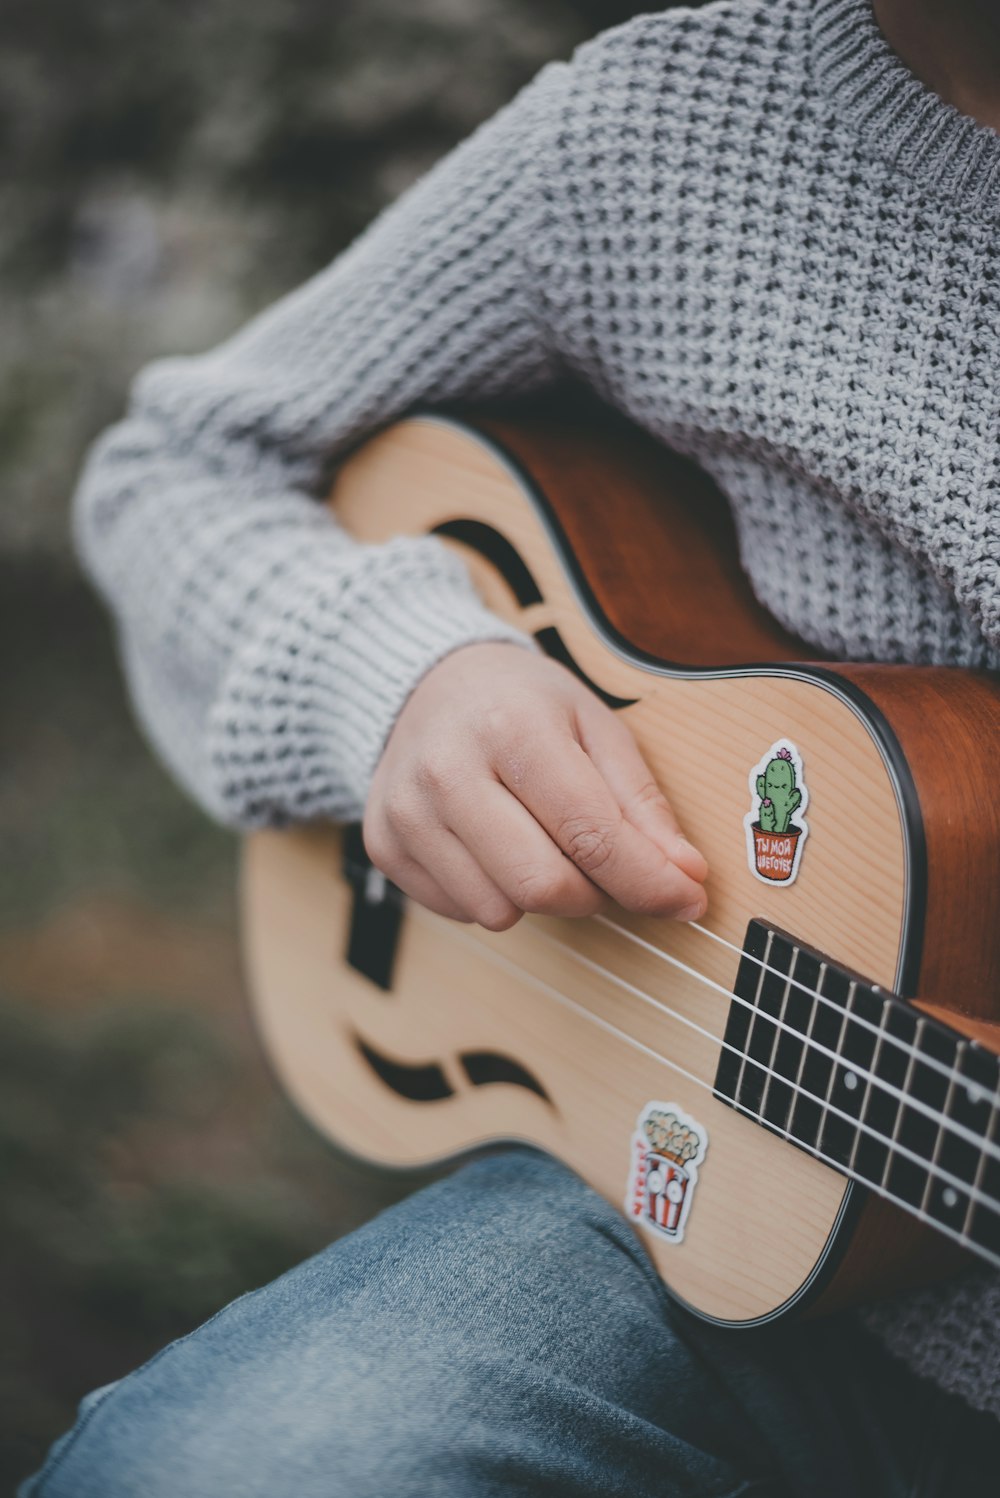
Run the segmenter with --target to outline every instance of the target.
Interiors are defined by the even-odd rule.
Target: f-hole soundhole
[[[358,1036],[354,1036],[357,1048],[371,1069],[384,1085],[407,1101],[426,1103],[442,1101],[455,1095],[443,1068],[436,1061],[414,1064],[402,1062],[387,1056]],[[473,1087],[503,1084],[518,1086],[537,1095],[552,1107],[552,1100],[540,1080],[523,1065],[511,1057],[488,1051],[460,1052],[459,1059],[464,1073]]]
[[[552,1102],[542,1083],[521,1064],[510,1057],[497,1053],[483,1051],[462,1053],[460,1059],[464,1070],[471,1084],[476,1087],[503,1083],[522,1087],[533,1092],[547,1102]]]
[[[435,1063],[412,1065],[393,1060],[379,1052],[359,1038],[355,1038],[358,1049],[373,1071],[385,1085],[401,1097],[414,1102],[436,1102],[455,1095],[442,1068]]]
[[[536,580],[515,546],[500,532],[486,523],[469,518],[457,518],[440,524],[434,528],[434,533],[457,541],[475,551],[493,566],[503,578],[523,609],[545,601]],[[556,627],[548,626],[535,631],[534,637],[544,652],[571,671],[611,709],[617,711],[633,705],[636,699],[624,699],[607,691],[594,682],[575,659]]]

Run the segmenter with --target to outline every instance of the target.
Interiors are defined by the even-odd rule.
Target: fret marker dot
[[[844,1086],[850,1091],[855,1090],[859,1084],[859,1078],[853,1071],[849,1071],[844,1074],[843,1082]]]
[[[958,1201],[958,1194],[953,1188],[948,1187],[943,1190],[942,1196],[943,1204],[950,1209],[957,1205]]]
[[[983,1092],[981,1088],[971,1083],[967,1088],[967,1094],[970,1104],[975,1105],[979,1104],[983,1099]]]

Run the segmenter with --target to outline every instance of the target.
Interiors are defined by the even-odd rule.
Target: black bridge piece
[[[364,847],[361,824],[353,824],[346,829],[344,837],[343,872],[353,891],[353,903],[346,961],[349,965],[384,991],[391,991],[394,964],[403,913],[404,899],[402,892],[373,865]]]

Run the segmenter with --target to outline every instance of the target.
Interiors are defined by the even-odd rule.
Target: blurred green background
[[[86,1389],[114,1379],[237,1294],[266,1280],[367,1217],[414,1182],[381,1177],[335,1155],[298,1120],[266,1072],[247,1017],[238,962],[234,907],[235,843],[184,801],[152,759],[128,717],[107,622],[73,565],[67,505],[86,443],[121,410],[130,377],[150,356],[205,348],[333,256],[390,199],[554,55],[645,8],[603,0],[68,0],[3,0],[0,60],[0,1045],[0,1492],[33,1468]]]

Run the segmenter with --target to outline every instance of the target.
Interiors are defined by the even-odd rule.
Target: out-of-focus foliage
[[[0,552],[67,554],[66,503],[82,452],[96,431],[119,412],[131,374],[154,354],[193,351],[224,337],[251,312],[331,257],[362,228],[375,211],[516,90],[547,58],[567,54],[579,40],[644,8],[607,0],[89,0],[5,0],[0,71]]]

